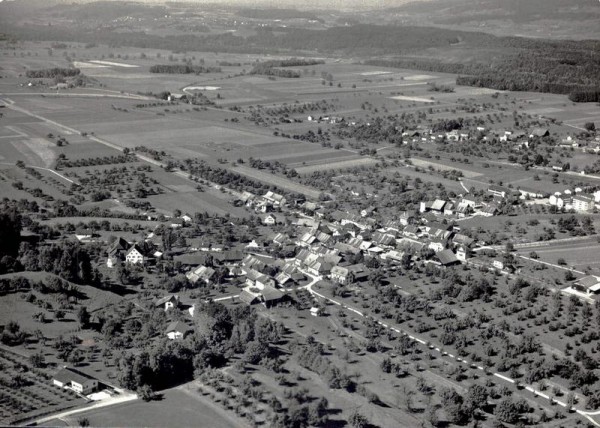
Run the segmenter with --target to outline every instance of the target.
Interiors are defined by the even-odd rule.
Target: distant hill
[[[500,19],[509,19],[521,22],[544,19],[591,19],[590,13],[597,18],[600,18],[600,3],[596,0],[433,0],[425,2],[411,2],[389,10],[411,14],[424,14],[428,15],[437,22],[457,23],[461,21],[475,19],[483,20]]]

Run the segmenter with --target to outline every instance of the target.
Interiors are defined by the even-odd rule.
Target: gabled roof
[[[144,255],[145,255],[141,248],[136,244],[135,244],[131,246],[126,253],[126,255],[128,255],[134,251],[136,251],[141,254]]]
[[[600,277],[592,276],[594,275],[591,275],[583,277],[576,281],[577,284],[583,286],[581,287],[589,288],[599,283],[600,283]]]
[[[439,199],[437,199],[431,203],[431,208],[432,210],[441,211],[444,207],[446,203],[447,202]]]
[[[124,238],[120,237],[111,244],[107,252],[111,254],[118,251],[125,251],[129,248],[129,244]]]
[[[165,333],[177,332],[184,333],[193,331],[192,327],[186,324],[181,321],[172,321],[167,327],[165,331]]]
[[[470,246],[474,243],[474,239],[471,238],[463,234],[458,234],[454,236],[453,241],[455,244],[459,245],[463,245]]]
[[[261,293],[265,302],[266,302],[283,299],[284,293],[270,286],[265,286]]]
[[[543,137],[549,135],[549,131],[548,128],[543,128],[537,127],[536,129],[535,127],[531,134],[538,137]]]
[[[238,299],[241,301],[249,305],[250,305],[258,301],[259,296],[255,295],[248,291],[248,290],[245,289],[239,294]]]
[[[199,267],[186,275],[189,280],[195,283],[199,280],[209,281],[212,279],[216,272],[213,268],[208,267],[204,266],[199,266]]]
[[[447,249],[439,252],[436,255],[436,257],[442,265],[449,265],[460,261],[458,259],[456,256],[451,250]]]
[[[243,253],[241,251],[235,250],[230,250],[228,251],[220,252],[214,255],[215,258],[222,262],[231,262],[242,261],[244,257]]]
[[[166,303],[170,301],[179,301],[178,296],[174,295],[168,295],[164,297],[160,299],[159,299],[155,302],[155,306],[157,307],[162,306]]]

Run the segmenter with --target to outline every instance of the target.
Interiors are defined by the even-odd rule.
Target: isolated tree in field
[[[40,352],[33,354],[29,357],[29,361],[32,365],[33,367],[37,368],[41,368],[45,367],[45,358],[44,354],[40,350]]]
[[[596,127],[594,122],[588,122],[584,124],[584,128],[588,131],[590,132],[594,132],[596,131]]]
[[[89,324],[90,320],[90,315],[86,307],[82,306],[78,309],[77,316],[77,318],[82,328],[86,328]]]

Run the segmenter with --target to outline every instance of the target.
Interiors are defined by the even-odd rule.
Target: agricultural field
[[[0,349],[0,363],[2,367],[2,375],[1,379],[2,387],[0,402],[0,419],[2,424],[12,425],[29,419],[33,417],[81,405],[86,402],[72,391],[65,391],[49,382],[51,377],[47,371],[33,368],[25,358],[4,349]]]

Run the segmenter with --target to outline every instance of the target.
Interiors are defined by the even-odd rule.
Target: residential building
[[[578,291],[587,293],[588,294],[596,294],[600,292],[600,277],[591,275],[587,276],[581,278],[574,283],[572,288]]]
[[[148,261],[149,257],[145,253],[137,244],[133,244],[128,250],[125,257],[125,261],[130,264],[144,264]]]
[[[65,367],[58,372],[53,378],[53,384],[60,387],[72,389],[74,391],[80,394],[86,395],[95,391],[98,387],[98,380],[87,374],[73,368]]]
[[[179,305],[179,297],[176,295],[169,295],[160,299],[155,302],[155,307],[159,308],[163,307],[165,311],[169,311],[168,310],[177,308]]]
[[[194,330],[191,327],[181,321],[174,321],[169,324],[166,329],[165,333],[168,338],[172,340],[178,340],[183,339]]]
[[[572,206],[575,211],[580,212],[588,212],[593,210],[595,206],[594,199],[593,197],[584,195],[577,195],[572,198]]]
[[[200,281],[208,285],[212,283],[216,275],[216,271],[212,267],[202,266],[198,266],[197,268],[187,273],[186,276],[191,283],[195,284]]]
[[[491,194],[496,197],[503,198],[510,194],[510,190],[501,186],[496,185],[492,185],[488,188],[487,192]]]

